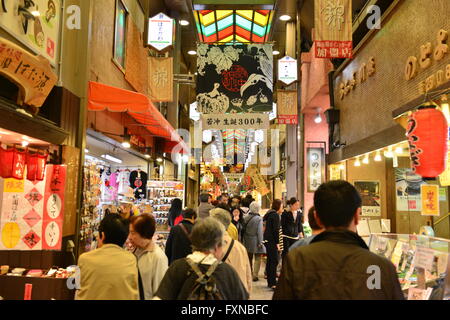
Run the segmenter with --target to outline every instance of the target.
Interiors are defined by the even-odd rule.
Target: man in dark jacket
[[[184,258],[188,255],[192,253],[190,234],[197,218],[197,214],[195,210],[191,209],[187,209],[182,212],[184,219],[180,224],[175,226],[171,229],[166,243],[165,252],[167,256],[169,261],[169,265],[173,262],[178,259]]]
[[[385,300],[404,299],[397,276],[395,268],[390,261],[369,251],[367,246],[363,239],[357,235],[356,229],[361,211],[361,199],[356,189],[349,183],[345,181],[331,181],[320,186],[314,196],[314,204],[316,211],[316,220],[318,224],[324,226],[326,230],[314,238],[310,245],[296,248],[287,255],[273,299],[278,300],[309,299],[317,300],[324,299],[340,299],[353,300],[360,299],[364,300],[371,299]]]
[[[299,240],[301,234],[303,237],[303,227],[302,223],[303,218],[303,214],[300,210],[300,202],[294,197],[288,201],[289,208],[282,213],[281,218],[281,224],[283,235],[283,261],[289,250],[290,246],[298,240]]]

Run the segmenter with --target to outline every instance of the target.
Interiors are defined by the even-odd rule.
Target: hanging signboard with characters
[[[58,58],[59,33],[61,18],[61,7],[60,0],[46,0],[18,1],[2,0],[0,8],[0,27],[26,46],[36,54],[41,55],[50,61],[51,64],[55,66]]]

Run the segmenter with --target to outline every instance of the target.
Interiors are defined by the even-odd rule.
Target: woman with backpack
[[[171,204],[171,208],[169,209],[168,216],[168,224],[170,228],[171,228],[179,223],[183,220],[182,211],[182,200],[177,198],[176,198],[172,200]]]
[[[249,214],[245,217],[243,225],[242,233],[243,237],[243,243],[247,250],[250,262],[250,265],[252,269],[253,281],[257,281],[260,279],[258,277],[261,265],[262,255],[266,253],[266,250],[263,241],[263,218],[259,215],[260,209],[260,205],[256,202],[251,202],[249,210]],[[256,261],[253,265],[253,258]]]
[[[191,238],[193,253],[182,259],[177,260],[170,266],[165,275],[155,296],[155,299],[168,300],[248,300],[249,295],[234,268],[227,264],[222,262],[224,237],[225,227],[217,220],[211,217],[199,220],[192,229]]]

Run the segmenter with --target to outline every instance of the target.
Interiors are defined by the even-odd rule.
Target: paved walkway
[[[252,282],[252,291],[250,296],[250,300],[272,300],[273,294],[273,290],[267,287],[267,281],[264,277],[265,264],[263,263],[262,262],[261,266],[259,278],[259,281],[255,282]]]

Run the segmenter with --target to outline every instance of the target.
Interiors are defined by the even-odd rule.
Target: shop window
[[[125,6],[121,0],[116,0],[115,28],[114,49],[113,57],[114,61],[123,69],[125,69],[126,47],[127,18],[128,12]]]

